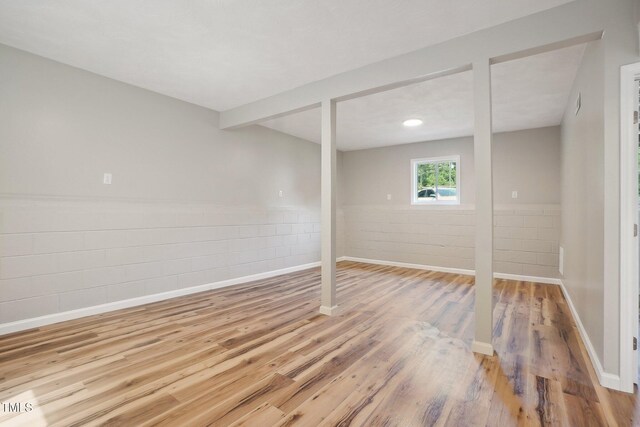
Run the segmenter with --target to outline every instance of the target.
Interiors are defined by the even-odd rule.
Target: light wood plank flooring
[[[33,411],[15,414],[0,411],[0,422],[9,425],[49,425],[72,426],[96,425],[245,426],[333,425],[391,426],[632,425],[636,396],[612,392],[597,385],[596,378],[560,290],[557,286],[499,280],[495,287],[495,357],[483,357],[469,352],[473,331],[473,277],[349,262],[341,262],[338,268],[338,297],[343,313],[333,318],[318,314],[320,270],[315,269],[72,321],[0,337],[0,402],[32,402]]]

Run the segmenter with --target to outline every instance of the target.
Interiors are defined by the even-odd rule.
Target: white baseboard
[[[471,349],[474,353],[485,354],[483,355],[493,356],[494,354],[494,349],[492,345],[488,343],[480,342],[474,340],[472,344]]]
[[[471,269],[466,269],[443,267],[420,264],[416,264],[400,262],[352,257],[348,256],[343,256],[341,260],[381,265],[392,266],[440,272],[475,276],[475,271]],[[560,285],[560,279],[554,278],[521,275],[501,273],[494,273],[494,278],[510,280],[534,282],[538,283]]]
[[[576,324],[583,342],[586,348],[599,381],[602,386],[616,390],[621,390],[621,385],[620,376],[618,375],[605,372],[603,367],[578,314],[569,294],[562,281],[560,281],[560,287]]]
[[[328,316],[332,316],[336,315],[340,313],[340,309],[339,306],[335,305],[331,307],[327,306],[320,306],[320,313]]]
[[[560,285],[561,283],[560,279],[556,278],[543,277],[537,276],[519,275],[515,274],[499,273],[494,273],[494,278],[499,279],[531,282],[547,284]]]
[[[306,264],[225,280],[207,284],[124,300],[68,311],[2,324],[0,324],[0,335],[2,335],[84,317],[160,301],[209,290],[222,288],[249,282],[273,277],[293,272],[314,268],[319,266],[321,262],[315,262]]]
[[[421,264],[416,264],[400,262],[381,260],[345,256],[340,258],[344,261],[348,261],[380,265],[426,270],[448,273],[467,275],[474,275],[474,270],[463,269],[443,267],[433,266]]]

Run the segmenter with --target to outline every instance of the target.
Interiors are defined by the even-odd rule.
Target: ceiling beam
[[[481,57],[490,59],[492,63],[501,62],[590,41],[601,39],[607,12],[606,2],[599,0],[577,0],[570,3],[430,46],[405,54],[374,63],[234,108],[221,112],[220,129],[230,129],[249,125],[280,116],[317,107],[323,100],[330,99],[341,101],[391,89],[471,69],[471,59]]]

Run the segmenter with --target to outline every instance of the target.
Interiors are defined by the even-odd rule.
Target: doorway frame
[[[637,380],[638,373],[637,358],[637,351],[633,351],[633,339],[638,336],[639,296],[639,276],[640,270],[638,238],[634,233],[634,228],[638,222],[638,137],[637,126],[634,122],[634,111],[637,111],[638,93],[636,79],[640,78],[640,62],[621,67],[620,95],[620,139],[621,143],[620,150],[620,269],[620,384],[621,391],[634,392],[634,384]]]

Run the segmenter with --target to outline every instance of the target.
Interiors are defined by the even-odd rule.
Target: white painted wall
[[[594,42],[587,47],[565,114],[562,129],[562,231],[560,244],[564,249],[564,271],[563,282],[577,310],[581,320],[600,359],[604,357],[604,253],[604,173],[603,114],[604,102],[603,73],[604,47],[602,42]],[[575,114],[575,100],[581,93],[582,105],[578,115]]]
[[[475,209],[473,138],[468,137],[363,150],[342,152],[342,203],[346,229],[345,256],[469,270],[474,269]],[[495,236],[494,264],[496,272],[550,278],[558,278],[558,237],[560,233],[560,127],[542,128],[494,135],[494,160]],[[410,197],[411,185],[410,159],[460,154],[462,201],[461,206],[412,206]],[[512,190],[518,190],[518,199],[511,199]],[[393,199],[387,200],[386,194],[391,194]]]
[[[218,113],[0,45],[0,284],[0,323],[4,323],[284,268],[319,260],[319,190],[320,146],[258,126],[227,132],[217,129]],[[113,185],[102,185],[102,173],[113,173]],[[284,198],[278,198],[278,190],[284,190]]]
[[[341,200],[344,205],[364,205],[409,206],[411,201],[411,175],[410,160],[418,158],[460,155],[461,191],[461,205],[473,205],[475,197],[473,142],[472,136],[445,140],[424,142],[372,149],[349,151],[342,153],[344,173],[344,193]],[[494,201],[495,205],[560,204],[560,128],[557,126],[513,132],[495,134],[493,159],[494,165]],[[518,199],[512,199],[512,190],[518,190]],[[387,201],[387,194],[391,194],[392,199]]]
[[[582,91],[582,111],[576,118],[573,102],[569,104],[562,123],[563,178],[563,212],[561,245],[565,248],[565,274],[563,279],[589,341],[598,360],[594,361],[598,370],[607,375],[607,382],[615,387],[619,381],[620,369],[620,187],[620,66],[638,61],[638,39],[636,15],[637,2],[633,0],[617,0],[606,4],[607,11],[601,14],[606,30],[602,40],[591,44],[587,49],[572,92],[572,100]],[[589,192],[589,198],[580,195]]]
[[[345,254],[352,257],[457,269],[473,270],[475,258],[475,210],[468,208],[424,208],[373,206],[345,206],[344,211],[346,230]],[[558,205],[510,205],[494,210],[494,268],[497,273],[520,275],[553,279],[558,277],[558,238],[560,230],[560,214]]]
[[[319,206],[319,147],[294,137],[257,127],[232,132],[218,130],[216,112],[92,74],[5,46],[0,45],[0,64],[3,84],[0,89],[0,139],[0,194],[78,197],[210,202],[227,205]],[[103,172],[113,172],[113,185],[102,185]],[[284,191],[285,198],[277,197],[280,189]]]
[[[605,372],[615,375],[619,375],[620,349],[620,234],[620,71],[621,65],[639,62],[637,28],[633,13],[637,0],[616,0],[613,4],[605,3],[615,15],[608,17],[607,28],[602,41],[604,45],[604,75],[603,79],[604,95],[603,121],[604,127],[604,149],[603,153],[604,175],[604,243],[603,247],[604,263],[604,357],[602,363]]]

